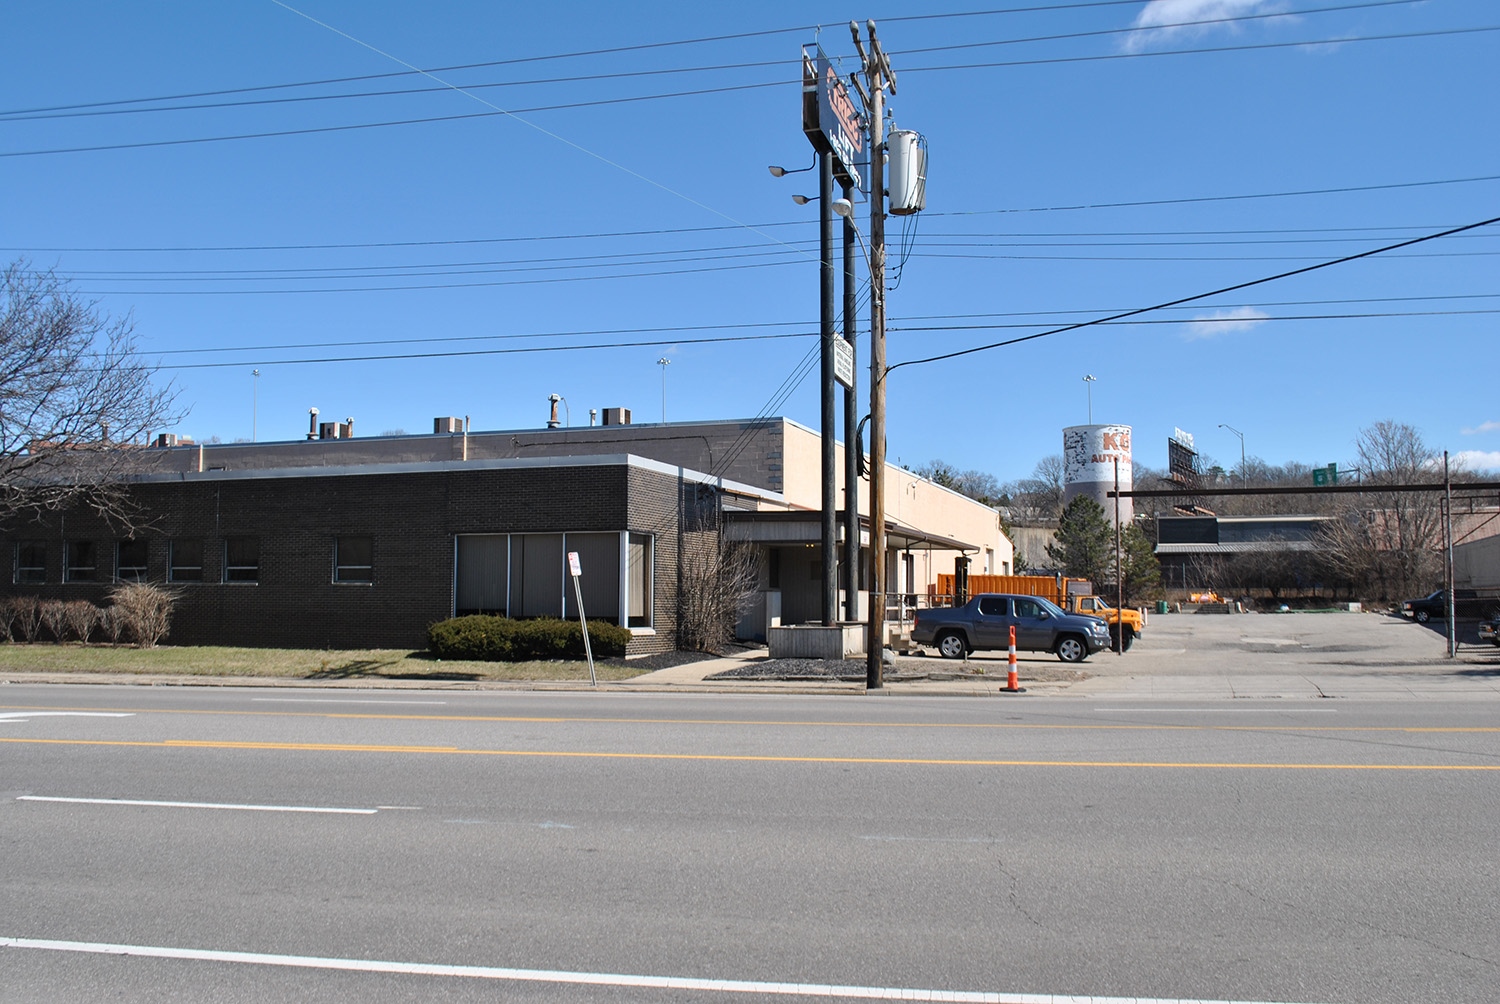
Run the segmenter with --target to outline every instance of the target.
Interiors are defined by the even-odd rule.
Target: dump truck
[[[1143,633],[1145,618],[1140,611],[1129,608],[1120,611],[1101,596],[1094,594],[1092,585],[1088,580],[1063,576],[970,574],[968,578],[969,596],[985,593],[1025,594],[1043,597],[1070,613],[1086,614],[1103,619],[1109,626],[1113,645],[1119,645],[1122,651],[1130,648],[1136,638]],[[955,575],[939,573],[936,593],[953,597],[955,584]],[[1124,624],[1123,639],[1117,638],[1122,620]]]

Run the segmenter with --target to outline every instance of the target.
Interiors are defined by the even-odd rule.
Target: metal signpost
[[[580,581],[581,573],[581,562],[578,552],[568,552],[567,558],[575,592],[587,661],[589,666],[591,685],[597,686],[597,681],[594,662],[591,650],[591,644],[587,626]]]

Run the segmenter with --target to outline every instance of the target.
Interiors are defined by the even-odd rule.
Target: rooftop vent
[[[627,408],[603,408],[603,425],[607,426],[614,425],[631,425],[631,411]]]

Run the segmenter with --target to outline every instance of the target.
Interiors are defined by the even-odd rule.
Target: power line
[[[1462,35],[1500,31],[1500,25],[1361,36],[1354,36],[1271,43],[1253,43],[1231,46],[1162,50],[1082,56],[1041,58],[1037,59],[961,64],[950,64],[902,69],[903,74],[946,71],[1031,66],[1146,58],[1165,56],[1250,51],[1374,41],[1380,41]]]
[[[53,110],[29,110],[0,112],[0,121],[51,121],[74,118],[249,107],[444,93],[452,89],[447,86],[364,91],[191,104],[163,104],[179,98],[133,99],[69,106]],[[1108,29],[937,46],[903,50],[900,54],[921,54],[977,48],[1159,31],[1175,28],[1200,27],[1248,21],[1416,3],[1423,0],[1364,0],[1341,5]],[[683,73],[696,73],[743,69],[760,69],[787,64],[790,60],[782,59],[538,78],[523,80],[474,83],[463,85],[466,92],[498,88],[627,79]],[[273,87],[314,86],[321,81],[302,85],[290,84]],[[262,88],[244,88],[238,92],[258,91]],[[498,64],[468,64],[467,68]],[[226,96],[222,91],[210,96]],[[445,72],[442,68],[428,72]]]
[[[1122,320],[1126,318],[1191,302],[1311,272],[1491,225],[1500,222],[1500,216],[1489,219],[1304,267],[1190,296],[1175,299],[1151,306],[1131,310],[1096,319],[1076,323],[1008,340],[918,359],[904,361],[887,367],[886,375],[899,368],[956,358],[991,349],[1052,336],[1084,328]]]
[[[614,342],[580,345],[542,345],[508,349],[346,356],[334,358],[300,359],[269,359],[258,357],[231,362],[161,365],[162,369],[184,369],[341,362],[369,362],[535,352],[761,341],[818,337],[817,330],[700,338],[685,338],[630,342]],[[161,350],[147,354],[158,356],[228,352],[279,351],[388,345],[412,345],[539,338],[594,336],[616,333],[643,333],[657,331],[708,330],[778,325],[774,323],[667,328],[605,329],[593,331],[463,336],[422,337],[314,343]],[[1157,319],[1090,322],[1095,325],[1229,324],[1251,322],[1365,319],[1377,318],[1500,314],[1500,309],[1477,310],[1385,312],[1247,317]],[[888,327],[891,332],[930,332],[984,330],[1037,327],[1037,324],[1016,323],[1008,324],[915,326]]]
[[[1412,4],[1423,0],[1363,0],[1359,2],[1336,6],[1267,12],[1224,17],[1143,25],[1020,38],[974,42],[898,50],[892,50],[892,54],[904,56],[1048,41],[1057,41],[1161,31],[1174,28],[1201,27],[1231,23],[1376,7],[1386,7]]]
[[[208,245],[117,247],[7,247],[0,250],[13,253],[189,253],[374,249],[428,246],[451,246],[552,241],[564,241],[738,231],[742,226],[717,225],[713,226],[549,235],[395,241],[259,245]],[[1250,200],[1332,194],[1340,194],[1484,182],[1500,180],[1500,174],[1367,185],[1103,203],[923,213],[930,217],[951,217],[1023,213],[1036,213]],[[1060,234],[1056,236],[1096,236],[1187,235],[1385,231],[1390,230],[1425,230],[1431,228],[1415,226],[1390,226],[1260,230],[1158,231],[1110,231]],[[816,219],[756,223],[749,225],[759,230],[792,226],[816,226]],[[1052,236],[1048,234],[1025,232],[998,236]]]
[[[416,69],[275,84],[199,91],[157,96],[36,107],[0,111],[1,117],[215,97],[407,77],[430,73],[452,72],[621,53],[805,32],[816,29],[816,25],[799,26],[569,52]],[[882,18],[883,23],[892,23],[1121,6],[1138,4],[1141,0],[1090,0],[1086,2]]]
[[[705,344],[817,337],[817,333],[800,333],[793,333],[732,336],[717,336],[699,339],[674,339],[628,342],[609,342],[578,345],[556,345],[509,348],[462,350],[446,352],[423,352],[377,355],[276,360],[254,360],[255,365],[264,366],[393,361],[452,358],[548,352],[567,352],[606,349],[617,349],[695,344]],[[185,370],[242,367],[250,364],[242,361],[168,364],[157,367],[166,370]]]
[[[565,143],[572,143],[520,117],[524,114],[623,104],[788,85],[797,81],[781,80],[546,105],[504,110],[456,85],[447,86],[490,107],[493,111],[358,123],[200,137],[2,152],[0,158],[11,158],[128,150],[321,134],[432,123],[443,123],[508,115]],[[914,67],[902,71],[908,73],[1051,64],[1174,55],[1210,53],[1445,36],[1500,31],[1500,25],[1366,36],[1349,36],[1280,43],[1266,43],[1224,47],[1169,50],[1000,62]],[[606,162],[617,169],[629,171],[620,164]]]

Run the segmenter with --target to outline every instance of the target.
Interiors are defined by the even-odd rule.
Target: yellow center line
[[[114,709],[139,714],[217,716],[290,717],[325,719],[538,724],[596,724],[713,726],[808,727],[815,728],[1082,731],[1279,732],[1434,733],[1500,733],[1500,726],[1446,727],[1389,726],[1126,724],[963,722],[710,719],[672,718],[431,714],[400,713],[136,708],[123,707]],[[98,711],[98,707],[0,705],[0,711]]]
[[[26,738],[0,737],[0,742],[17,744],[190,749],[435,754],[532,758],[552,758],[724,762],[877,765],[1013,767],[1292,770],[1500,772],[1500,765],[1363,763],[1304,763],[1152,761],[1034,760],[897,757],[853,757],[686,753],[614,752],[605,751],[476,749],[441,746],[423,746],[179,740],[141,741]]]

